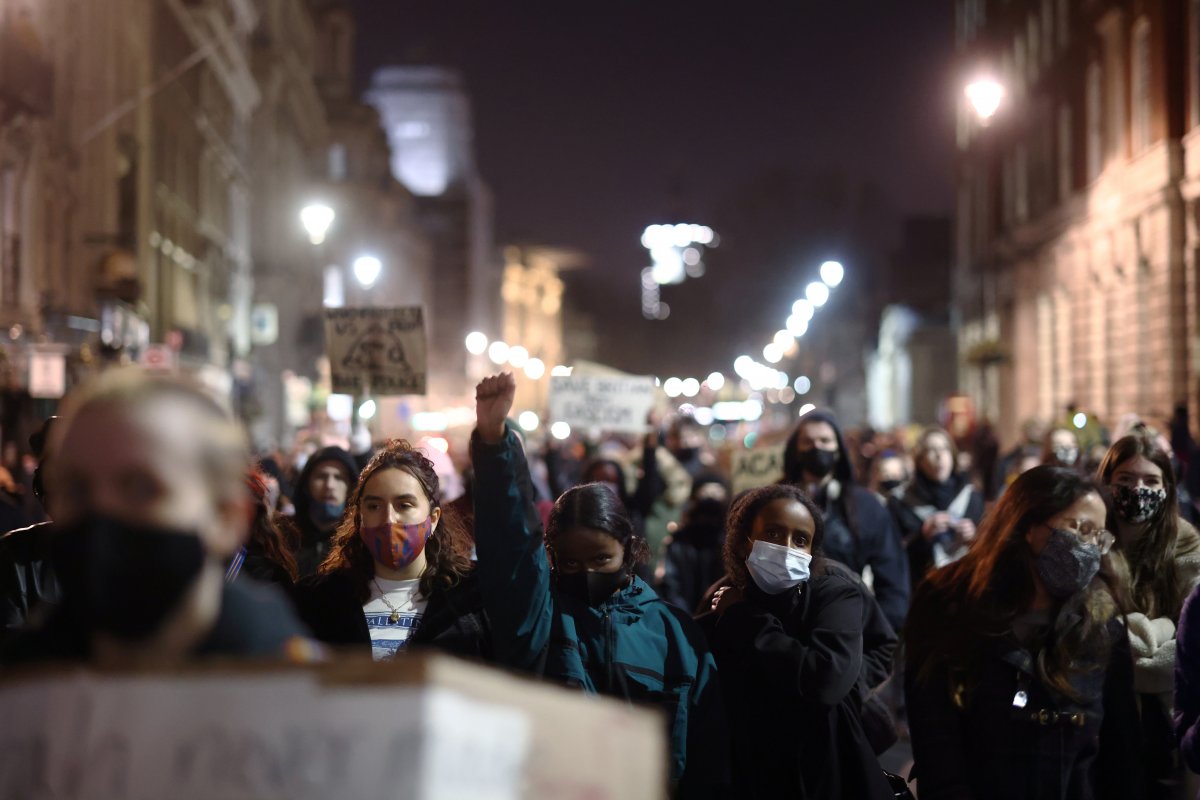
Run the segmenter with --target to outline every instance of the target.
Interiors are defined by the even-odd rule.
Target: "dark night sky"
[[[460,69],[473,103],[477,160],[494,193],[498,239],[536,241],[582,249],[593,258],[591,268],[570,280],[573,302],[595,317],[601,356],[620,366],[669,374],[671,364],[651,364],[630,351],[656,336],[655,324],[640,321],[637,275],[648,260],[638,238],[651,222],[697,221],[717,226],[711,211],[737,195],[754,176],[781,170],[803,175],[821,170],[839,173],[852,183],[875,183],[897,214],[949,214],[952,206],[953,112],[953,14],[945,0],[786,0],[732,3],[662,0],[605,3],[555,2],[358,0],[360,78],[386,63],[434,63]],[[881,214],[870,222],[880,237],[894,241],[896,214]],[[782,320],[770,320],[752,338],[766,341]],[[739,274],[753,273],[758,264],[739,264]]]

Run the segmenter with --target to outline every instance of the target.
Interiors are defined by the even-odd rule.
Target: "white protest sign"
[[[653,377],[628,376],[574,376],[556,376],[551,378],[549,400],[550,417],[554,421],[566,422],[573,428],[620,433],[641,433],[647,431],[647,417],[655,402],[655,385]]]
[[[775,445],[765,446],[752,449],[742,449],[734,453],[732,458],[731,479],[732,492],[736,493],[774,483],[784,476],[783,464],[785,449],[785,443]]]
[[[51,350],[35,350],[30,354],[28,390],[31,397],[55,399],[63,397],[66,390],[66,359],[64,353]]]
[[[360,394],[368,387],[373,395],[381,396],[426,394],[426,337],[421,306],[392,308],[329,308],[324,311],[327,349],[332,375],[332,392],[340,394]]]

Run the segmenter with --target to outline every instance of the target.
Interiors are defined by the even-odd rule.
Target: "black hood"
[[[811,411],[800,418],[795,429],[786,442],[784,456],[784,482],[799,484],[801,478],[796,449],[796,444],[801,426],[813,422],[824,422],[830,425],[835,432],[840,457],[833,471],[833,478],[846,486],[853,484],[854,480],[853,465],[842,430],[834,415],[830,412],[818,409]]]
[[[319,463],[330,461],[338,462],[345,467],[350,478],[346,497],[352,492],[359,475],[359,470],[352,455],[340,447],[332,446],[318,451],[306,462],[294,488],[293,502],[295,509],[295,518],[299,524],[305,525],[309,522],[312,499],[308,487],[310,478]]]

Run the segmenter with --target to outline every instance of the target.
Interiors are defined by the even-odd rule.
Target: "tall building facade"
[[[456,72],[426,65],[381,68],[374,75],[366,99],[379,111],[392,148],[392,174],[414,195],[418,219],[431,244],[433,264],[429,294],[430,382],[431,401],[452,403],[470,394],[472,387],[467,373],[468,356],[463,343],[469,331],[480,330],[495,338],[500,327],[501,262],[493,242],[491,195],[475,165],[469,102]]]
[[[1070,404],[1108,421],[1128,412],[1164,418],[1179,401],[1196,405],[1197,355],[1196,230],[1190,164],[1200,164],[1195,138],[1196,112],[1200,3],[1181,0],[1112,0],[1083,3],[1072,0],[958,0],[957,37],[960,73],[966,81],[985,75],[999,82],[1006,93],[999,112],[986,121],[964,96],[959,107],[956,249],[954,283],[963,389],[973,396],[981,413],[995,421],[1002,436],[1012,439],[1024,418],[1060,419]]]

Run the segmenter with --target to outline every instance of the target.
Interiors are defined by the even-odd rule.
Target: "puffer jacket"
[[[680,797],[720,796],[727,783],[728,744],[714,662],[701,631],[686,613],[667,603],[637,577],[598,608],[555,592],[524,453],[511,429],[501,443],[492,446],[473,436],[471,457],[475,468],[476,570],[484,606],[492,627],[495,658],[506,666],[540,674],[591,693],[606,694],[660,707],[667,714],[672,780]]]

